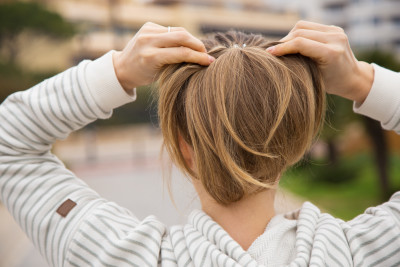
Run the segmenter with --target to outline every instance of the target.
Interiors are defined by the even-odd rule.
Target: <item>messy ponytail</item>
[[[217,59],[208,67],[186,63],[169,65],[160,73],[158,110],[165,147],[178,167],[195,179],[199,179],[207,192],[219,203],[226,205],[237,201],[249,194],[276,186],[283,171],[300,160],[311,144],[320,127],[324,112],[325,99],[322,80],[319,70],[313,61],[299,54],[276,57],[266,52],[266,48],[274,44],[259,35],[252,35],[236,32],[217,33],[203,41],[209,54]],[[182,154],[179,143],[179,136],[194,149],[195,172],[188,166]]]

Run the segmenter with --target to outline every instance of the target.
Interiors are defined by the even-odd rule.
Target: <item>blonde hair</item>
[[[199,179],[207,192],[219,203],[225,205],[238,201],[247,195],[276,186],[283,171],[288,167],[298,162],[309,148],[320,127],[324,114],[325,97],[322,79],[318,67],[312,60],[298,54],[276,57],[266,52],[266,48],[274,44],[259,35],[247,34],[232,31],[225,33],[218,33],[203,41],[209,54],[217,58],[208,68],[195,64],[183,63],[166,66],[161,72],[159,78],[159,91],[158,112],[165,146],[174,163],[182,170],[194,179]],[[189,167],[183,156],[179,143],[179,136],[193,148],[196,173]]]

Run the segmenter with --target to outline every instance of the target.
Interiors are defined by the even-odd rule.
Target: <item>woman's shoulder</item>
[[[310,255],[322,254],[323,258],[332,260],[332,262],[346,262],[350,265],[386,266],[400,264],[394,255],[399,252],[400,228],[400,192],[396,192],[388,202],[378,206],[368,208],[364,213],[349,221],[345,221],[323,212],[313,204],[306,201],[298,211],[287,214],[297,221],[296,238],[296,246],[301,247],[310,253]]]

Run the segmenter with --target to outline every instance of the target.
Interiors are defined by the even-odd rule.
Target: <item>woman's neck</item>
[[[196,189],[199,195],[202,206],[202,210],[206,213],[216,222],[246,251],[256,239],[262,234],[263,234],[268,223],[275,214],[274,206],[275,190],[266,190],[250,196],[248,196],[239,201],[226,206],[219,204],[206,193],[202,185],[195,183]]]

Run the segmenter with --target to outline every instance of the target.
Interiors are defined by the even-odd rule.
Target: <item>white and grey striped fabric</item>
[[[202,211],[193,211],[186,225],[173,227],[169,230],[152,215],[141,222],[128,210],[102,198],[66,168],[50,151],[52,143],[57,139],[65,138],[71,132],[98,118],[108,118],[112,109],[135,99],[122,90],[113,71],[111,52],[93,62],[86,61],[26,91],[13,94],[0,106],[0,199],[7,207],[21,227],[52,266],[262,266],[400,266],[400,193],[395,194],[390,201],[378,207],[368,209],[366,213],[349,222],[345,222],[322,213],[311,203],[306,202],[301,209],[286,216],[294,219],[295,249],[288,251],[293,254],[290,261],[285,264],[274,262],[272,257],[255,258],[248,251],[244,251],[223,229]],[[67,198],[77,203],[64,218],[56,211]],[[256,250],[267,254],[271,251],[271,245],[259,238]],[[285,250],[284,246],[274,249]]]

